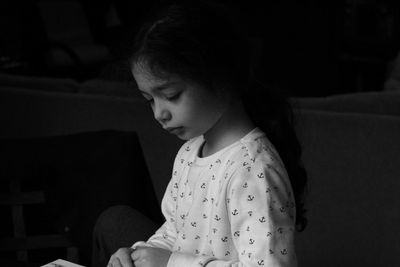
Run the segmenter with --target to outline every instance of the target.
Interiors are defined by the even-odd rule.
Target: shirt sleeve
[[[176,231],[174,220],[175,206],[175,202],[173,199],[175,179],[171,179],[168,185],[162,201],[162,212],[166,220],[163,224],[146,242],[142,241],[138,241],[132,245],[132,248],[136,248],[138,246],[156,247],[166,249],[172,251],[173,246],[175,242],[177,236]]]
[[[230,220],[233,241],[239,255],[240,262],[232,264],[232,266],[296,266],[296,257],[294,248],[295,206],[291,186],[285,169],[278,159],[261,157],[256,160],[248,162],[243,162],[231,179],[228,188],[229,202],[227,204]],[[223,262],[215,261],[206,266],[222,266]]]
[[[172,177],[167,187],[163,197],[161,206],[162,212],[165,218],[165,222],[146,242],[142,241],[138,241],[132,245],[132,248],[136,248],[138,246],[156,247],[166,249],[172,251],[177,235],[175,223],[176,204],[177,196],[178,176],[177,172],[178,160],[183,150],[183,146],[178,152],[174,162]]]

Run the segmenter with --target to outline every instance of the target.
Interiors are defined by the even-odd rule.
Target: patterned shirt
[[[187,141],[180,149],[175,159],[172,176],[162,201],[162,212],[167,220],[147,242],[137,242],[133,246],[144,245],[163,248],[172,251],[167,267],[216,266],[297,266],[294,244],[295,206],[292,190],[285,168],[277,152],[264,134],[259,128],[255,128],[240,140],[210,156],[202,158],[198,157],[200,148],[204,142],[204,137],[200,136]]]

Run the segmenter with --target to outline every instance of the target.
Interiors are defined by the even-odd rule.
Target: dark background
[[[237,4],[242,12],[242,21],[247,24],[253,45],[254,61],[259,79],[279,87],[291,96],[324,96],[333,94],[366,91],[382,91],[388,70],[399,49],[399,17],[400,5],[398,1],[358,0],[300,1],[289,0],[273,1],[260,1],[248,0]],[[0,72],[17,74],[52,77],[69,77],[82,82],[95,77],[114,80],[129,79],[127,72],[120,69],[119,63],[124,56],[124,45],[136,30],[145,13],[153,6],[169,2],[160,0],[134,1],[92,1],[86,0],[74,1],[15,0],[0,2],[1,17],[0,22]],[[64,61],[53,55],[54,51],[63,54]],[[54,32],[64,32],[71,34],[57,37]]]
[[[247,0],[237,4],[241,11],[241,21],[248,26],[250,39],[252,44],[253,61],[258,79],[278,87],[290,96],[323,96],[356,92],[382,91],[384,82],[400,47],[400,1],[354,0],[326,0],[302,1],[286,0],[266,1],[262,4],[253,0]],[[70,78],[82,83],[97,78],[114,81],[133,80],[129,72],[121,63],[125,57],[126,45],[136,31],[146,12],[154,6],[169,2],[160,0],[127,1],[51,0],[0,0],[0,73],[37,77]],[[2,108],[6,117],[11,112],[7,123],[3,124],[6,135],[20,129],[19,136],[43,135],[116,125],[120,128],[131,130],[135,128],[133,121],[140,121],[138,125],[144,126],[144,119],[140,120],[136,109],[128,103],[64,97],[40,97],[34,98],[35,94],[10,94],[6,92]],[[113,169],[105,164],[92,163],[103,168],[93,173],[88,170],[87,179],[70,185],[71,190],[80,183],[82,192],[96,185],[98,194],[83,194],[71,203],[79,208],[78,213],[67,210],[55,210],[60,206],[54,206],[55,216],[66,216],[60,219],[75,222],[85,217],[86,229],[81,225],[77,225],[78,233],[71,230],[71,234],[85,238],[84,244],[76,243],[87,250],[80,250],[80,258],[84,264],[90,260],[90,230],[98,213],[109,203],[97,196],[113,197],[113,194],[103,194],[109,181],[96,175],[101,172],[104,176],[122,175],[123,181],[131,181],[132,167],[144,165],[137,140],[129,136],[123,138],[114,134],[110,143],[98,140],[97,134],[86,138],[97,142],[79,141],[76,145],[83,151],[82,144],[87,144],[87,150],[100,158],[101,162],[115,162]],[[71,167],[62,164],[60,181],[69,183],[77,175],[62,171]],[[44,262],[57,258],[46,251],[39,251],[37,257]],[[12,222],[4,220],[1,234],[8,234]],[[105,152],[97,153],[97,144],[112,144],[113,151],[107,146],[101,147]],[[135,196],[129,190],[135,186],[128,185],[124,187],[127,197]],[[26,218],[43,218],[34,210]],[[39,89],[50,91],[53,87],[54,81]],[[322,133],[328,132],[325,127],[332,121],[322,121]],[[53,173],[39,173],[40,177],[55,177]],[[63,231],[65,225],[58,222],[56,231]],[[94,203],[99,205],[88,214],[89,206]],[[139,159],[134,166],[130,164],[135,156]],[[20,155],[28,155],[15,150],[18,160]],[[378,99],[379,107],[388,105]],[[345,126],[348,132],[353,133],[353,128]],[[342,139],[329,136],[330,140],[336,141]],[[53,141],[42,139],[53,147]],[[113,178],[117,188],[120,180]],[[377,107],[366,101],[365,106]],[[116,155],[126,160],[121,163]],[[121,142],[119,146],[114,146],[116,140]],[[149,176],[144,172],[137,177]],[[1,190],[8,190],[2,183]],[[365,140],[355,137],[349,140]],[[31,151],[47,151],[35,148]],[[56,159],[52,153],[48,159]],[[65,184],[55,184],[61,188]],[[95,184],[99,178],[102,183]],[[66,142],[60,139],[62,145]],[[79,115],[83,117],[75,120]]]

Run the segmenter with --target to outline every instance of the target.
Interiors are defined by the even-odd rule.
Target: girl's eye
[[[150,103],[150,104],[154,102],[154,99],[152,98],[150,99],[146,99],[146,102]]]
[[[181,92],[178,93],[171,96],[169,96],[166,98],[170,101],[173,101],[178,99],[180,97],[181,93]]]

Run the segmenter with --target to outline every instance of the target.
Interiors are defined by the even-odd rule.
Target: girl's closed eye
[[[181,95],[182,92],[178,92],[173,94],[172,94],[168,96],[166,96],[167,100],[172,101],[178,100]]]

